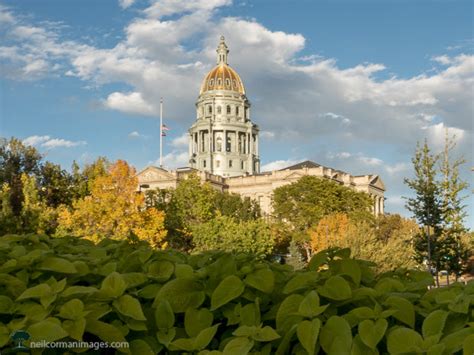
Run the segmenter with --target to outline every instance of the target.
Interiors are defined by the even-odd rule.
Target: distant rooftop
[[[317,168],[322,166],[314,162],[307,160],[302,162],[301,162],[291,166],[280,169],[280,171],[287,170],[297,170],[305,168]]]

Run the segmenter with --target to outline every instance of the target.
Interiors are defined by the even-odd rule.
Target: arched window
[[[227,114],[231,114],[231,106],[229,105],[227,105]]]
[[[230,81],[227,77],[226,82],[226,87],[228,87],[229,89],[230,85]]]
[[[216,150],[217,152],[221,152],[222,150],[222,138],[220,137],[219,136],[216,140]]]
[[[221,114],[221,106],[218,106],[217,109],[217,113],[220,114]]]

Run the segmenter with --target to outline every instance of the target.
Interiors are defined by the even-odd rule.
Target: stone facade
[[[274,189],[297,181],[303,176],[308,175],[331,179],[345,186],[368,193],[374,201],[373,210],[375,215],[384,214],[384,196],[385,186],[378,175],[370,175],[354,176],[344,172],[319,165],[313,162],[306,161],[296,165],[280,170],[250,175],[231,177],[226,178],[203,171],[190,168],[183,168],[175,170],[167,170],[155,167],[149,167],[138,174],[139,183],[146,189],[165,188],[176,188],[180,181],[187,178],[192,173],[197,174],[202,182],[206,182],[219,191],[239,194],[244,197],[249,197],[258,202],[264,215],[269,215],[272,211],[272,197]]]
[[[274,189],[295,182],[303,176],[308,175],[330,179],[350,188],[368,193],[374,201],[373,210],[375,215],[384,214],[384,196],[385,186],[378,175],[368,175],[354,176],[348,173],[319,165],[311,161],[307,161],[279,170],[260,173],[260,163],[258,141],[259,127],[250,120],[250,104],[246,96],[243,84],[239,76],[227,63],[229,51],[222,36],[217,51],[217,64],[204,79],[196,105],[197,112],[196,120],[189,130],[189,145],[190,167],[171,170],[149,166],[138,174],[140,189],[175,188],[181,180],[185,179],[192,173],[198,174],[202,182],[206,182],[219,191],[239,194],[257,201],[266,216],[272,213],[272,197]]]

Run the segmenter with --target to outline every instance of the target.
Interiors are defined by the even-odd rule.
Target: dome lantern
[[[216,50],[217,54],[217,64],[227,64],[227,59],[229,51],[227,46],[225,42],[225,37],[223,36],[220,37],[220,42]]]

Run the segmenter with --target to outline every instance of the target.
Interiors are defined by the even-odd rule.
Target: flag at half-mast
[[[162,124],[161,128],[162,132],[161,134],[162,136],[166,136],[166,132],[164,131],[168,131],[171,129],[169,128],[164,124]]]

